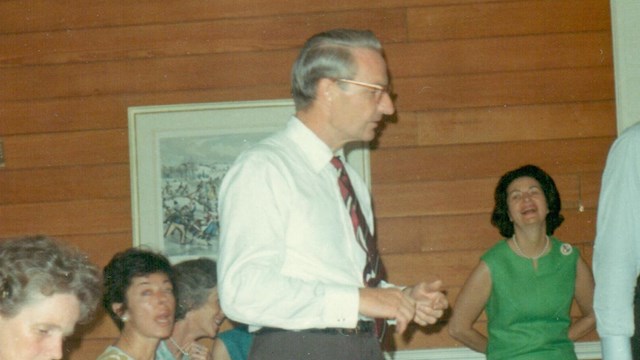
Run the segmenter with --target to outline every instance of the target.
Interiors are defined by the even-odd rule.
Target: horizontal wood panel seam
[[[195,21],[212,21],[226,19],[271,17],[281,15],[328,13],[387,8],[426,6],[443,6],[443,0],[400,1],[380,0],[353,0],[346,2],[301,2],[292,7],[287,0],[262,2],[265,4],[252,0],[241,1],[227,0],[220,0],[214,3],[193,0],[176,3],[177,9],[160,11],[154,3],[121,2],[117,3],[110,2],[89,4],[80,2],[75,4],[75,11],[71,12],[60,3],[56,5],[56,0],[31,1],[31,6],[27,8],[16,1],[8,1],[0,2],[0,14],[12,14],[11,21],[0,21],[0,33],[21,33],[36,31],[134,26],[147,24],[156,25]],[[513,0],[457,0],[459,4],[469,3],[477,5],[505,2],[513,2]],[[25,23],[24,18],[30,20]]]

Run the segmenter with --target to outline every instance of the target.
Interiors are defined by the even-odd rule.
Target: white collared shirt
[[[366,260],[365,252],[358,244],[337,183],[338,171],[329,163],[334,155],[328,146],[294,116],[283,130],[264,140],[240,156],[225,177],[221,188],[219,201],[221,240],[218,269],[221,305],[227,317],[250,325],[250,331],[265,326],[289,329],[336,327],[354,327],[358,321],[359,289],[364,286],[362,276]],[[368,188],[354,169],[344,162],[366,220],[372,229],[373,216]]]
[[[594,276],[596,284],[594,296],[594,308],[596,316],[598,333],[601,338],[603,358],[609,360],[631,360],[630,338],[634,331],[634,314],[633,309],[634,291],[640,268],[640,123],[626,131],[618,138],[610,150],[602,180],[602,184],[598,208],[597,227],[593,259]]]

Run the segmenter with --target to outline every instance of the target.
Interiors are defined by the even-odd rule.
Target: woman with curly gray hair
[[[0,242],[0,360],[19,360],[62,359],[62,341],[72,333],[76,324],[88,321],[92,315],[101,297],[101,281],[100,270],[88,260],[87,256],[46,236],[36,236],[14,239]]]
[[[175,265],[177,294],[176,321],[171,336],[159,345],[156,355],[156,360],[209,360],[212,356],[210,349],[198,343],[199,339],[215,337],[225,317],[220,307],[218,298],[216,264],[213,260],[206,258],[187,260]]]

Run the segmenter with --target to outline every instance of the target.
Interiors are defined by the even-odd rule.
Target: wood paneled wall
[[[380,245],[392,282],[410,283],[425,279],[443,278],[452,302],[480,254],[499,239],[498,232],[489,225],[493,189],[500,174],[525,163],[536,163],[555,177],[562,195],[566,220],[556,235],[578,246],[590,263],[600,177],[609,147],[616,135],[609,2],[605,0],[383,0],[315,1],[256,0],[110,1],[0,0],[0,135],[4,141],[6,167],[0,170],[0,238],[40,232],[57,236],[86,250],[94,261],[103,266],[114,253],[131,245],[130,189],[127,114],[128,106],[287,98],[290,66],[302,42],[315,32],[336,27],[372,28],[384,43],[397,97],[397,115],[389,120],[373,148],[371,166]],[[79,331],[68,345],[69,359],[92,359],[118,334],[108,318],[103,317]],[[389,338],[387,349],[411,349],[461,346],[446,335],[446,322],[428,330],[412,328],[406,336]]]

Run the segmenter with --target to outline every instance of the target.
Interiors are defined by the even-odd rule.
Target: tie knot
[[[337,169],[341,171],[344,167],[344,165],[340,158],[337,156],[336,156],[331,159],[331,161],[332,165]]]

